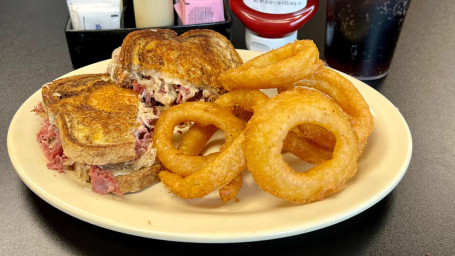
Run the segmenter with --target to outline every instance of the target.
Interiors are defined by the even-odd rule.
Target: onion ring
[[[186,154],[195,156],[201,153],[205,145],[210,139],[213,135],[218,129],[217,127],[212,125],[208,125],[203,127],[195,123],[190,128],[180,141],[178,148],[181,151]],[[219,195],[221,200],[225,203],[235,198],[242,186],[243,182],[243,178],[240,172],[235,178],[226,185],[219,189]],[[204,167],[205,166],[200,166],[199,170]],[[210,162],[209,158],[207,162]]]
[[[225,203],[229,202],[230,201],[236,197],[240,190],[243,184],[243,179],[242,172],[241,172],[235,176],[230,182],[221,188],[219,190],[219,195],[221,200]]]
[[[198,198],[204,197],[216,189],[225,186],[243,171],[246,166],[244,154],[244,147],[245,137],[243,132],[224,150],[222,150],[214,160],[207,163],[203,168],[184,178],[174,173],[167,171],[163,171],[158,174],[162,183],[174,193],[178,196],[185,199]]]
[[[227,109],[233,113],[238,107],[242,109],[249,112],[254,112],[255,107],[265,103],[270,98],[266,94],[258,90],[238,89],[239,90],[232,91],[222,95],[215,101],[215,103]]]
[[[296,156],[300,159],[309,163],[316,164],[328,160],[332,159],[332,150],[328,150],[321,147],[309,141],[305,138],[297,135],[301,133],[298,129],[294,129],[289,132],[284,141],[283,146],[283,150],[291,153]]]
[[[316,71],[306,78],[294,83],[293,87],[310,87],[322,92],[332,98],[343,110],[349,117],[352,126],[357,136],[357,140],[359,149],[359,155],[363,152],[369,137],[373,129],[373,118],[368,105],[361,94],[349,80],[337,72],[325,67]],[[318,144],[327,149],[333,149],[335,141],[334,137],[325,129],[319,126],[312,124],[307,124],[298,126],[306,136]],[[291,88],[278,88],[278,93],[289,89]]]
[[[216,104],[221,106],[234,113],[240,111],[253,112],[256,105],[262,104],[269,99],[267,95],[257,90],[245,90],[242,89],[230,92],[219,97],[215,102]],[[210,125],[203,127],[197,124],[193,124],[181,140],[178,149],[190,155],[199,155],[205,145],[217,130],[215,126]],[[227,202],[235,198],[242,186],[243,181],[242,174],[240,173],[230,182],[219,190],[219,195],[223,202]]]
[[[208,125],[203,127],[195,123],[194,123],[180,140],[179,144],[177,149],[188,155],[199,155],[203,151],[204,147],[209,140],[218,129],[215,125]]]
[[[296,88],[278,95],[271,99],[264,105],[256,110],[254,115],[249,121],[245,130],[246,139],[245,154],[248,169],[259,187],[266,192],[286,200],[297,203],[307,203],[320,200],[342,189],[346,181],[354,175],[357,169],[357,150],[356,136],[347,118],[339,106],[326,96],[315,90],[300,88]],[[296,173],[284,160],[281,153],[283,141],[290,130],[303,123],[315,123],[324,127],[335,135],[336,142],[332,158],[313,167],[306,172]]]
[[[314,65],[320,63],[319,56],[319,52],[313,41],[309,40],[296,41],[274,50],[268,52],[252,59],[235,68],[231,68],[220,74],[219,79],[220,83],[226,90],[230,91],[241,88],[248,89],[257,89],[276,88],[281,86],[290,85],[297,81],[301,80],[315,70],[320,65]]]
[[[211,159],[215,158],[217,152],[207,156],[194,156],[186,154],[175,148],[172,141],[173,135],[173,130],[175,126],[181,123],[189,121],[193,121],[202,126],[214,125],[222,130],[225,134],[225,144],[229,144],[243,131],[244,127],[243,121],[234,116],[231,112],[215,104],[211,104],[202,102],[188,102],[174,106],[163,113],[160,117],[155,126],[155,131],[153,137],[153,142],[156,149],[158,158],[166,168],[182,176],[187,176],[197,171]]]
[[[241,89],[235,91],[229,92],[220,96],[215,102],[218,105],[234,113],[239,112],[240,109],[248,112],[254,112],[254,105],[262,104],[269,99],[267,95],[258,90],[251,90]],[[198,155],[202,150],[205,145],[217,130],[216,126],[210,125],[203,127],[194,123],[180,141],[178,149],[190,155]]]

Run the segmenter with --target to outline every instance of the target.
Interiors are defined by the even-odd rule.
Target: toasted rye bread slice
[[[56,122],[60,135],[65,155],[75,162],[79,162],[91,165],[101,165],[128,161],[136,158],[134,132],[139,126],[137,116],[139,100],[136,92],[118,86],[104,74],[86,75],[65,78],[46,85],[43,89],[43,97],[49,116],[55,115]]]
[[[123,193],[136,192],[141,190],[147,187],[160,181],[158,176],[159,172],[163,171],[164,167],[159,163],[155,163],[155,164],[149,167],[145,167],[138,170],[127,175],[120,175],[115,177],[115,178],[119,185],[121,190]]]
[[[97,86],[95,84],[104,84],[110,82],[110,76],[103,74],[83,74],[59,79],[54,81],[47,84],[42,87],[42,98],[45,109],[51,106],[58,104],[68,98],[71,98],[81,94],[86,94],[90,90],[94,90],[90,88]]]
[[[148,30],[141,30],[132,32],[125,38],[121,47],[119,62],[114,72],[113,77],[118,84],[124,87],[131,87],[133,80],[141,76],[157,76],[167,82],[172,82],[178,84],[197,87],[215,92],[221,94],[224,90],[218,80],[219,74],[230,68],[236,67],[242,64],[242,60],[229,40],[222,35],[214,31],[205,29],[188,31],[179,36],[174,31],[167,29],[150,29]]]
[[[127,193],[136,192],[141,190],[160,181],[158,173],[166,169],[158,161],[156,163],[150,166],[141,168],[128,174],[120,175],[114,177],[123,193]],[[74,163],[74,169],[70,173],[74,175],[77,180],[83,183],[90,183],[89,166],[79,163]]]
[[[67,105],[61,108],[67,111],[58,112],[56,117],[58,129],[60,133],[62,144],[65,154],[73,161],[80,162],[91,165],[103,165],[111,163],[118,163],[131,160],[136,157],[135,146],[135,140],[131,126],[136,123],[126,117],[122,120],[123,115],[118,112],[105,112],[89,108],[69,106]]]

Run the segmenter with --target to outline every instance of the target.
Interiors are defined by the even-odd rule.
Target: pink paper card
[[[208,23],[219,22],[224,21],[224,13],[223,0],[181,0],[173,6],[176,12],[182,21],[183,25],[195,24]]]

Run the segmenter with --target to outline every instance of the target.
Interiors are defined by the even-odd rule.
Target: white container
[[[136,26],[137,28],[154,27],[170,26],[174,25],[174,17],[173,0],[133,0]]]
[[[297,38],[298,31],[295,31],[283,37],[277,38],[267,38],[258,36],[257,34],[246,28],[245,31],[245,40],[247,49],[250,50],[262,52],[267,52],[271,50],[279,48],[289,43],[293,43]]]

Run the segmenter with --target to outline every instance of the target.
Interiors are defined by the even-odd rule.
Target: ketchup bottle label
[[[273,14],[284,14],[293,13],[299,11],[307,6],[307,0],[243,0],[244,4],[250,8],[256,11],[264,13]]]

